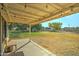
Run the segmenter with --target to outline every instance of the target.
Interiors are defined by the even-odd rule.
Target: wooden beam
[[[26,19],[27,21],[27,19],[31,20],[35,20],[35,19],[27,17],[16,15],[10,14],[11,16],[17,18]]]
[[[39,19],[38,18],[31,16],[27,15],[29,14],[24,15],[26,14],[15,13],[17,12],[12,12],[10,11],[11,14],[22,17],[27,18],[27,17],[33,19],[31,18],[35,19]]]
[[[45,18],[38,20],[40,21],[35,22],[35,21],[31,23],[32,25],[40,23],[46,21],[53,19],[56,19],[52,16],[54,16],[61,13],[61,10],[59,11],[56,13],[55,14],[51,14],[51,15]],[[63,13],[64,12],[68,10],[71,10],[71,7],[67,7],[69,8],[62,9]]]
[[[22,18],[22,20],[17,19],[13,19],[15,20],[8,22],[11,23],[16,23],[25,24],[29,24],[29,23],[25,21],[24,22]]]
[[[14,20],[10,22],[14,22],[14,21],[17,21],[19,23],[20,22],[21,23],[21,22],[24,22],[24,25],[25,23],[27,24],[27,23],[30,24],[30,22],[34,21],[35,19],[27,19],[27,18],[23,18],[19,16],[16,16],[16,17],[12,17]],[[22,21],[20,22],[20,21]]]
[[[0,5],[0,11],[2,8],[1,3]]]
[[[20,22],[18,21],[29,22],[27,23],[34,21],[34,20],[23,18],[19,17],[15,16],[17,17],[13,17],[13,19],[19,19],[16,21]]]
[[[9,20],[10,22],[12,19],[9,13],[9,11],[7,7],[7,4],[2,4],[5,6],[3,8],[5,9]]]
[[[12,17],[10,19],[12,19],[12,20],[9,20],[9,18],[7,19],[7,22],[13,22],[14,23],[15,22],[15,23],[23,23],[23,24],[27,24],[27,22],[26,21],[23,21],[19,19],[18,20],[16,20],[10,15],[8,10],[7,7],[5,9],[7,14],[6,15],[3,12],[2,15],[6,19],[8,15],[8,17]],[[3,11],[4,12],[4,11]]]
[[[50,7],[51,5],[53,9],[54,7],[56,10],[60,10],[60,9],[53,5],[49,3]]]
[[[61,10],[63,7],[56,5],[58,4],[52,3],[54,4],[50,4],[52,5],[57,9]]]
[[[0,14],[0,56],[4,55],[3,54],[3,48],[2,37],[2,32],[3,34],[2,29],[2,20],[1,11]]]
[[[58,10],[59,10],[53,13],[52,13],[49,16],[46,16],[45,18],[39,19],[38,21],[42,21],[43,19],[49,18],[57,14],[62,12],[63,10],[66,10],[71,7],[68,7],[68,8],[63,8],[60,5],[61,9]],[[56,4],[53,4],[54,6],[57,6]],[[37,22],[37,20],[32,22],[33,23],[33,22]],[[59,7],[59,6],[58,6]]]
[[[26,7],[29,7],[37,10],[40,11],[47,13],[51,13],[50,12],[37,7],[33,6],[31,6],[31,5],[26,3]]]
[[[67,16],[72,14],[74,13],[65,13],[67,14],[63,14],[63,16],[60,15],[60,14],[56,17],[52,17],[45,20],[39,21],[40,22],[31,23],[31,25],[35,25],[43,22],[48,21],[52,19],[53,20],[61,17]]]
[[[58,3],[58,4],[56,3],[55,5],[61,8],[67,7],[65,6],[60,5],[61,3]],[[63,4],[63,3],[62,4]]]
[[[39,18],[37,18],[38,20],[32,20],[30,19],[31,21],[26,21],[29,20],[29,19],[26,20],[26,17],[22,17],[22,18],[18,17],[19,19],[16,18],[14,19],[14,18],[12,18],[12,16],[10,15],[11,14],[11,10],[13,10],[13,11],[17,11],[15,12],[17,14],[16,12],[19,12],[20,15],[22,15],[22,14],[25,15],[26,14],[26,11],[15,8],[11,8],[9,9],[9,7],[7,8],[7,6],[6,6],[7,10],[5,9],[6,12],[6,15],[5,12],[3,10],[4,14],[3,14],[6,19],[7,17],[8,16],[8,19],[10,19],[9,17],[11,17],[11,19],[10,22],[17,22],[17,23],[32,24],[32,25],[37,24],[42,22],[47,21],[52,19],[59,18],[59,17],[63,17],[64,15],[66,15],[65,11],[67,11],[67,10],[71,10],[71,7],[68,7],[68,8],[64,8],[60,10],[55,12],[55,13],[52,13],[49,15],[43,18],[42,18],[42,16],[40,17],[40,16],[37,16],[37,17],[40,17],[40,19]],[[63,14],[63,16],[61,16],[61,10]],[[32,14],[34,17],[35,15]],[[73,13],[70,13],[68,15]],[[56,16],[57,14],[58,16]],[[17,19],[16,21],[15,19]],[[73,5],[72,5],[73,6]],[[77,6],[78,6],[78,5]],[[24,13],[24,14],[23,13]],[[28,14],[29,14],[29,13]],[[65,13],[65,14],[64,13]],[[9,15],[8,15],[9,14]],[[30,14],[31,15],[31,14]],[[30,17],[29,17],[30,18]]]
[[[4,20],[8,21],[8,17],[6,11],[2,10],[1,9],[1,14],[4,19]]]
[[[34,16],[41,17],[43,16],[30,12],[28,12],[21,8],[21,9],[16,8],[8,6],[8,9],[11,10],[12,10],[22,13],[30,14]]]
[[[43,21],[45,19],[49,18],[58,14],[62,12],[60,11],[57,12],[52,14],[52,13],[48,16],[39,20],[39,21]],[[35,22],[35,21],[34,20],[34,22]],[[33,22],[32,21],[32,23],[33,23]]]
[[[24,24],[29,24],[25,22],[21,22],[13,21],[14,22],[10,22],[8,23],[13,23]]]
[[[33,20],[32,19],[24,18],[23,17],[13,16],[14,19],[18,18],[19,19],[23,20],[23,19],[27,21]],[[19,20],[18,19],[18,21],[19,21]]]

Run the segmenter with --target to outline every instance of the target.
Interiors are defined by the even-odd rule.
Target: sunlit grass
[[[53,53],[57,55],[78,55],[79,57],[79,34],[68,32],[32,32],[31,34],[32,40],[44,47],[49,50]],[[14,39],[19,38],[17,39],[28,38],[29,37],[29,33],[27,32],[14,33],[10,32],[10,38],[12,39]]]
[[[15,39],[13,38],[18,39],[26,38],[30,36],[30,33],[28,32],[10,32],[9,35],[11,39]],[[34,36],[38,36],[43,34],[40,32],[32,32],[31,34],[32,38]]]

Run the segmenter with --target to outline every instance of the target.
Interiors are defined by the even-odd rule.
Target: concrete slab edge
[[[32,43],[41,49],[50,56],[57,56],[51,52],[38,44],[31,40]]]

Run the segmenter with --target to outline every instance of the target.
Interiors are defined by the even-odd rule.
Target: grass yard
[[[32,35],[32,40],[44,47],[49,50],[53,53],[57,55],[68,55],[66,56],[73,55],[77,56],[75,55],[79,56],[79,34],[68,32],[32,32],[31,37]],[[14,33],[10,33],[10,37],[11,39],[15,39],[28,38],[29,37],[29,33],[25,32],[20,33],[22,32],[16,32]]]
[[[29,38],[30,35],[29,32],[10,32],[9,35],[10,38],[13,39],[20,39],[25,38]],[[37,36],[41,36],[43,34],[40,32],[32,32],[31,35],[32,37]]]

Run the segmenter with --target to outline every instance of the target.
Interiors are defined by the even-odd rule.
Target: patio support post
[[[0,56],[3,55],[3,49],[2,38],[2,17],[0,12]]]
[[[31,24],[29,24],[29,39],[31,42]]]
[[[9,37],[9,31],[8,26],[8,22],[6,22],[6,47],[8,45]]]

